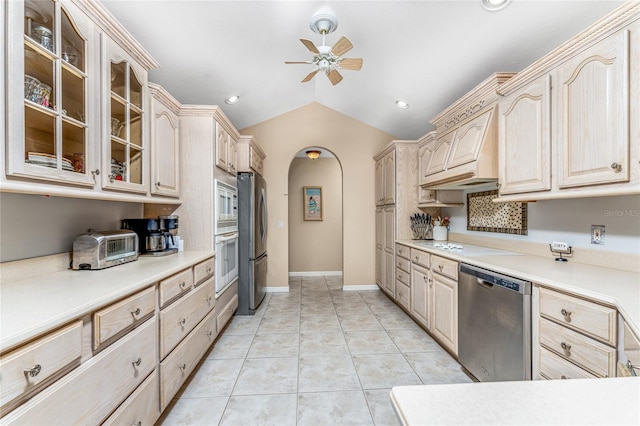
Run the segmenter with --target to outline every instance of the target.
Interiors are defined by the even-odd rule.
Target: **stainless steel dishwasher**
[[[467,264],[459,264],[458,301],[458,361],[481,382],[530,380],[532,367],[531,356],[531,283],[526,281]]]

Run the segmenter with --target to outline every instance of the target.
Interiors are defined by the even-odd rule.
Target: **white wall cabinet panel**
[[[149,84],[150,91],[152,96],[150,109],[151,123],[151,193],[156,195],[179,197],[179,123],[178,115],[180,105],[160,86]]]
[[[447,162],[447,168],[452,168],[473,161],[477,159],[482,141],[487,130],[489,121],[494,111],[491,109],[479,116],[461,126],[457,131],[451,150],[450,158]]]
[[[447,162],[453,141],[457,135],[457,130],[455,130],[437,138],[433,145],[429,145],[425,154],[429,156],[429,161],[424,171],[424,175],[427,176],[443,171]]]
[[[503,166],[499,167],[499,182],[501,194],[505,194],[551,190],[551,78],[548,74],[529,84],[522,89],[501,100],[499,104],[499,163]]]
[[[629,33],[625,29],[606,39],[559,67],[557,71],[558,81],[556,94],[558,118],[556,137],[558,144],[559,188],[629,181]]]

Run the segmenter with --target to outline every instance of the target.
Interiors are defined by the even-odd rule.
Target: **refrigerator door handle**
[[[260,226],[261,240],[264,245],[266,239],[267,231],[268,215],[266,201],[266,196],[264,188],[261,190],[260,201],[260,210],[261,214],[260,221]]]

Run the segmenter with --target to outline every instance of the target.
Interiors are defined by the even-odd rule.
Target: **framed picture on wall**
[[[303,189],[303,203],[304,221],[323,221],[322,191],[322,187],[305,186]]]

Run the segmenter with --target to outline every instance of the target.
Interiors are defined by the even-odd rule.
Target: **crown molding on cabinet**
[[[213,105],[183,105],[180,110],[179,116],[213,116],[216,122],[220,124],[232,137],[233,139],[238,140],[240,136],[240,134],[219,106]]]

